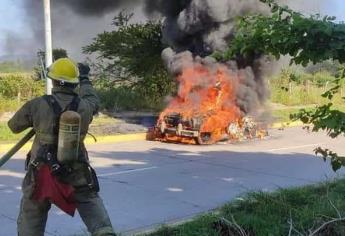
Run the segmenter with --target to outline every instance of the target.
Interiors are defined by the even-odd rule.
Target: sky
[[[2,53],[3,49],[2,47],[5,42],[4,43],[6,33],[11,32],[23,32],[23,34],[27,34],[31,31],[25,29],[24,20],[23,16],[24,14],[23,10],[21,6],[21,1],[23,0],[1,0],[0,7],[0,56]]]
[[[20,54],[26,54],[24,48],[28,46],[27,44],[30,40],[25,41],[24,39],[30,39],[32,40],[33,36],[30,30],[25,22],[25,14],[24,10],[22,6],[22,1],[26,0],[0,0],[0,56],[11,54],[5,50],[5,45],[7,44],[6,39],[12,37],[6,37],[9,35],[15,35],[20,34],[23,39],[19,43],[20,45],[24,45],[23,49],[18,51]]]
[[[9,33],[17,34],[21,34],[23,38],[29,39],[33,37],[30,32],[25,21],[24,12],[22,4],[23,0],[0,0],[0,56],[9,53],[4,50],[4,46],[6,42],[6,35]],[[299,5],[306,1],[313,1],[316,3],[309,9],[304,9],[306,14],[316,13],[320,12],[322,14],[333,15],[337,17],[339,21],[345,20],[345,0],[290,0],[292,3],[291,7],[294,8]],[[111,18],[107,17],[104,22],[104,29],[102,26],[98,25],[100,33],[101,32],[109,28],[107,21],[109,22]],[[90,42],[95,35],[91,35],[84,32],[85,34],[85,43]],[[67,44],[61,41],[55,43],[62,47]],[[80,54],[80,49],[75,51],[75,54]],[[26,43],[23,41],[19,43]],[[143,15],[141,12],[139,15]]]

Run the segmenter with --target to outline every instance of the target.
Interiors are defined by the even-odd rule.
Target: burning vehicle
[[[243,115],[236,103],[236,89],[239,77],[225,66],[219,65],[210,67],[207,65],[197,63],[188,68],[184,69],[177,79],[179,83],[179,90],[177,96],[172,99],[167,107],[160,115],[154,131],[156,140],[189,143],[195,143],[200,145],[213,144],[222,140],[227,140],[236,141],[261,137],[265,136],[265,131],[261,130],[254,121],[253,117]]]
[[[228,57],[214,57],[214,55],[226,54],[236,33],[236,23],[239,16],[245,16],[254,12],[264,13],[267,9],[261,2],[253,0],[242,1],[238,0],[189,0],[159,1],[149,0],[152,4],[151,12],[161,13],[164,18],[162,29],[162,40],[167,47],[162,51],[162,58],[170,75],[176,79],[178,86],[178,90],[175,96],[171,98],[166,109],[161,113],[154,129],[149,133],[148,138],[155,140],[189,143],[206,144],[212,144],[224,139],[236,141],[261,137],[267,133],[255,120],[259,110],[264,106],[269,94],[265,77],[264,58],[260,55],[232,55]]]
[[[174,113],[165,116],[163,121],[157,124],[157,128],[160,132],[158,136],[162,140],[171,141],[188,142],[188,139],[193,140],[197,144],[202,145],[209,144],[213,144],[219,141],[224,140],[228,140],[237,141],[246,139],[250,139],[258,137],[264,137],[261,135],[262,131],[260,131],[260,135],[256,132],[258,132],[256,124],[251,117],[244,117],[242,120],[234,122],[230,122],[228,126],[224,127],[219,126],[214,130],[203,130],[202,128],[203,124],[208,122],[208,119],[213,120],[212,113],[206,115],[205,117],[184,118],[182,114]]]

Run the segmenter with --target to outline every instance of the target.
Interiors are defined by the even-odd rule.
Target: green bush
[[[38,81],[33,79],[33,75],[29,73],[5,73],[0,75],[0,96],[6,99],[16,99],[20,101],[23,100],[25,101],[44,94],[44,84],[42,81]]]
[[[317,86],[321,87],[326,85],[335,80],[336,78],[329,73],[331,72],[324,71],[320,71],[322,72],[318,72],[312,75],[313,76],[313,80],[312,80]]]
[[[330,72],[325,71],[321,71],[314,74],[307,73],[295,70],[293,68],[289,68],[284,70],[279,74],[271,78],[269,81],[271,92],[271,102],[278,103],[291,106],[299,105],[318,104],[324,104],[328,100],[320,96],[332,86],[331,83],[332,81],[336,80],[336,77],[332,76]],[[337,100],[337,102],[342,103],[341,99],[342,93]],[[342,85],[344,91],[344,85]]]
[[[285,89],[280,86],[275,85],[271,85],[271,101],[275,103],[278,103],[290,106],[302,105],[315,104],[319,104],[326,101],[320,96],[323,92],[324,91],[320,88],[310,86],[308,90],[305,86],[292,83],[290,88],[289,86],[290,91]]]
[[[40,96],[44,94],[44,81],[38,81],[33,79],[33,75],[30,73],[0,73],[0,114],[4,112],[8,112],[17,110],[23,103],[35,97]]]
[[[138,90],[123,86],[119,87],[112,87],[104,88],[106,87],[98,88],[97,89],[98,94],[101,100],[101,108],[103,109],[117,111],[134,111],[141,110],[139,111],[148,110],[152,111],[161,110],[163,107],[164,99],[158,100],[158,99],[153,103],[151,96],[145,96]]]
[[[12,99],[6,99],[0,96],[0,115],[5,112],[9,112],[16,111],[22,104],[23,106],[23,102],[18,102],[18,100]]]
[[[8,73],[21,72],[28,71],[28,66],[25,66],[25,63],[20,61],[5,61],[0,63],[0,72],[3,73]]]
[[[25,132],[18,134],[16,134],[12,133],[7,124],[7,122],[0,122],[0,142],[5,142],[16,141],[23,137],[25,134]]]

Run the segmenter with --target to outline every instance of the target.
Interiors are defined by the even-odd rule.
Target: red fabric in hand
[[[54,204],[63,211],[69,215],[74,216],[77,206],[74,197],[74,190],[72,186],[62,183],[54,176],[51,173],[50,167],[48,165],[44,165],[37,171],[36,180],[36,185],[35,190],[33,194],[33,199],[39,201],[45,201],[47,200]]]

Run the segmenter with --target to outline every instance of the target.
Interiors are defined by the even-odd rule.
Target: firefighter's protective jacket
[[[13,116],[8,123],[9,128],[15,133],[19,133],[32,126],[36,133],[33,145],[31,151],[31,160],[35,160],[37,156],[37,153],[41,145],[57,143],[58,136],[54,132],[54,111],[43,97],[39,97],[28,102]],[[80,100],[78,112],[81,116],[81,129],[80,158],[87,158],[86,150],[83,142],[88,131],[89,125],[92,121],[93,115],[97,112],[99,104],[99,99],[94,89],[89,81],[81,81],[79,94]],[[64,108],[69,105],[75,96],[78,95],[76,91],[65,87],[53,88],[52,92],[61,107]]]

